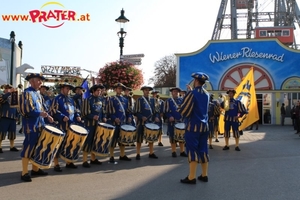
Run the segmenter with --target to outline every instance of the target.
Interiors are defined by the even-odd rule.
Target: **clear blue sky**
[[[76,11],[76,13],[83,14],[89,13],[90,17],[90,22],[66,22],[62,27],[53,29],[47,28],[40,23],[24,22],[4,22],[0,17],[0,37],[9,39],[9,35],[11,31],[15,31],[17,43],[20,39],[23,43],[23,63],[27,63],[35,67],[35,72],[40,72],[40,65],[79,66],[84,69],[97,71],[108,62],[114,61],[119,58],[119,40],[117,34],[119,30],[119,24],[114,20],[120,16],[120,10],[124,8],[126,17],[131,21],[126,24],[125,30],[128,33],[125,39],[124,54],[146,54],[139,67],[144,71],[145,84],[147,84],[149,78],[153,76],[154,66],[155,62],[165,56],[175,53],[186,53],[195,51],[203,47],[211,37],[219,8],[220,0],[212,0],[208,1],[200,0],[112,0],[60,0],[59,2],[68,10]],[[40,9],[42,5],[48,2],[47,0],[28,0],[24,1],[16,0],[0,0],[0,14],[28,14],[30,10]],[[61,7],[53,6],[57,9]]]

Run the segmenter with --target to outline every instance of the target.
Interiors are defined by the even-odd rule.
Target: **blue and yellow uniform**
[[[143,92],[145,94],[136,101],[135,110],[134,112],[137,118],[137,151],[136,160],[140,160],[140,155],[141,143],[143,142],[145,126],[146,123],[159,123],[159,111],[157,108],[156,99],[149,97],[149,92],[154,89],[153,88],[148,86],[143,86],[141,89]],[[149,158],[152,158],[157,159],[158,157],[154,154],[153,149],[153,142],[152,142],[150,143],[149,144]]]
[[[20,98],[19,106],[20,112],[22,116],[22,128],[25,135],[25,138],[23,144],[23,149],[21,153],[21,157],[28,158],[30,158],[32,154],[36,144],[38,140],[39,135],[43,128],[45,124],[44,119],[40,114],[41,112],[45,112],[46,111],[44,106],[43,105],[43,100],[39,92],[30,86],[29,88],[25,89],[23,93]]]
[[[167,131],[169,136],[170,143],[174,143],[177,142],[174,138],[174,130],[175,130],[174,126],[177,122],[178,123],[182,122],[182,117],[180,113],[178,111],[179,106],[182,104],[183,100],[182,98],[178,97],[176,98],[170,98],[165,101],[165,114],[167,118],[168,119],[172,117],[174,118],[174,121],[172,122],[171,123],[169,119],[168,122],[168,127]]]
[[[155,98],[142,96],[137,100],[135,109],[135,113],[137,117],[137,141],[138,143],[142,143],[143,142],[144,134],[144,127],[145,123],[154,123],[155,119],[155,118],[159,118],[159,113],[157,109],[156,108],[156,100],[154,99]],[[147,119],[144,123],[142,119],[144,117],[148,118]]]
[[[43,103],[43,99],[40,94],[38,90],[42,83],[45,79],[42,74],[36,73],[31,73],[26,76],[25,80],[29,81],[32,85],[32,86],[24,90],[23,94],[20,96],[19,107],[20,114],[22,115],[22,128],[25,136],[23,144],[23,148],[21,152],[22,162],[22,172],[21,179],[26,182],[32,182],[30,175],[28,173],[28,168],[29,160],[33,153],[41,132],[45,125],[44,120],[45,116],[46,117],[52,120],[52,119],[45,110],[44,104]],[[48,175],[48,173],[43,171],[33,164],[32,167],[31,175],[35,175],[41,176]]]
[[[236,92],[235,90],[229,90],[228,89],[227,94],[231,93],[233,95],[232,96],[229,101],[229,108],[226,112],[225,110],[224,123],[224,130],[225,144],[225,148],[224,146],[223,150],[228,150],[229,148],[229,143],[230,131],[232,128],[234,139],[235,137],[236,145],[235,150],[238,151],[240,151],[239,146],[239,139],[240,135],[239,130],[239,122],[238,118],[242,117],[245,114],[247,114],[247,111],[245,107],[242,103],[242,102],[238,100],[233,98],[233,97]],[[222,102],[221,105],[222,108],[224,108],[224,102]]]
[[[83,153],[83,162],[82,166],[88,168],[90,167],[90,165],[87,161],[88,154],[91,153],[91,158],[90,164],[101,164],[101,162],[96,159],[96,154],[92,153],[91,152],[94,144],[94,139],[97,127],[98,127],[98,122],[106,122],[106,115],[104,111],[105,107],[104,109],[105,104],[104,103],[105,99],[104,98],[100,96],[101,90],[102,89],[104,88],[103,85],[95,85],[90,88],[90,93],[92,93],[92,95],[85,99],[84,100],[81,107],[81,113],[84,120],[84,124],[85,126],[89,131],[89,133],[82,147]],[[105,140],[104,137],[103,140]]]
[[[13,151],[18,151],[14,145],[14,141],[16,138],[16,121],[18,117],[18,115],[17,108],[11,107],[9,102],[11,97],[11,93],[9,92],[3,93],[5,94],[0,95],[0,119],[1,117],[0,124],[0,153],[3,153],[2,148],[1,143],[2,145],[2,140],[4,140],[7,133],[7,137],[10,141],[10,150]],[[6,89],[10,89],[13,87],[10,85],[5,85],[4,87],[5,91]]]
[[[51,114],[53,117],[56,122],[57,120],[57,126],[58,128],[66,133],[69,129],[71,124],[80,123],[80,125],[82,123],[77,121],[78,116],[80,119],[80,112],[75,103],[74,99],[72,99],[68,94],[64,94],[62,93],[60,94],[54,98],[51,107]],[[54,159],[54,166],[55,164],[54,170],[58,172],[62,171],[60,167],[58,162],[58,158],[62,151],[62,149],[66,143],[67,137],[65,137],[61,145],[60,149],[57,153],[55,158]],[[60,89],[64,91],[64,87],[69,87],[67,88],[72,89],[74,88],[71,84],[67,83],[63,83],[61,84],[60,85]],[[71,162],[67,162],[66,165],[67,168],[78,168]],[[77,153],[80,150],[77,146],[75,151],[73,151]],[[68,121],[64,121],[64,117],[68,117]],[[74,159],[76,159],[78,155],[74,153]]]
[[[213,99],[212,95],[211,93],[210,100],[208,113],[209,135],[209,148],[212,149],[213,149],[212,144],[212,139],[214,136],[217,130],[217,125],[218,127],[217,121],[218,117],[220,114],[220,110],[217,104],[217,103],[212,101]],[[217,139],[216,140],[217,142]]]
[[[185,179],[181,179],[181,183],[196,184],[196,174],[197,164],[201,162],[202,171],[202,175],[198,177],[199,180],[206,182],[208,181],[207,174],[208,161],[209,161],[207,141],[209,132],[208,123],[209,93],[202,87],[208,79],[207,75],[201,72],[192,73],[192,77],[194,78],[194,89],[188,92],[184,98],[179,110],[182,116],[185,117],[186,125],[185,139],[190,171],[189,174]]]
[[[54,120],[58,122],[58,125],[56,126],[60,127],[58,128],[66,132],[69,128],[69,126],[73,123],[78,123],[76,119],[78,117],[80,117],[80,113],[79,110],[76,105],[74,100],[70,97],[62,94],[60,94],[54,98],[52,104],[51,109],[52,115],[54,118]],[[69,121],[65,122],[63,120],[65,116],[69,118]]]
[[[98,124],[98,122],[102,122],[103,118],[106,118],[106,115],[104,111],[104,99],[103,97],[91,95],[91,96],[85,99],[84,99],[81,110],[82,116],[84,120],[84,123],[85,127],[89,130],[89,133],[82,148],[83,151],[86,152],[90,153],[91,152],[94,138],[96,129]],[[98,120],[93,119],[96,116],[98,116]]]
[[[119,141],[121,128],[121,125],[127,124],[131,123],[132,119],[132,111],[130,107],[129,101],[124,97],[122,96],[120,91],[115,91],[118,93],[114,96],[110,97],[109,103],[108,106],[108,112],[110,116],[112,123],[115,127],[115,128],[112,140],[110,147],[110,162],[114,164],[114,149]],[[123,144],[119,143],[120,153],[120,160],[124,160],[129,161],[132,160],[126,156],[125,153],[125,147]],[[116,83],[114,86],[115,89],[122,88],[122,90],[126,90],[124,89],[127,87],[120,83]]]

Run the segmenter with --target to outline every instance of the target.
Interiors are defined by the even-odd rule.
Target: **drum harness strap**
[[[143,95],[142,97],[148,106],[150,110],[151,115],[148,117],[148,118],[152,116],[153,116],[152,108],[151,107],[149,103],[145,97]]]
[[[115,96],[115,97],[120,105],[121,109],[125,116],[124,123],[126,123],[126,113],[122,103],[121,102],[117,96]]]
[[[175,105],[176,109],[177,111],[179,107],[178,105],[172,96],[171,99],[172,100],[174,105]],[[180,122],[183,120],[181,119],[179,120],[177,121]],[[175,120],[175,122],[176,122],[176,121]]]

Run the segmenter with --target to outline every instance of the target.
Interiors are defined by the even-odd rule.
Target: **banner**
[[[242,130],[253,124],[255,122],[259,120],[259,114],[257,105],[256,92],[255,93],[254,76],[253,67],[251,67],[249,72],[247,74],[242,80],[240,84],[236,87],[236,93],[234,97],[236,99],[240,100],[245,107],[249,114],[245,114],[242,118],[239,119],[240,123],[239,130]],[[224,112],[226,111],[222,111],[221,114],[219,121],[219,125],[220,133],[224,133]]]

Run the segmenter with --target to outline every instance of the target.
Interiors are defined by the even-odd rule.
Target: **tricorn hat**
[[[192,73],[191,77],[199,80],[204,81],[202,82],[208,81],[209,77],[208,75],[202,72],[196,72]]]
[[[142,89],[141,90],[149,89],[151,92],[153,89],[153,87],[149,86],[144,86],[140,88]]]
[[[27,81],[28,81],[32,78],[40,78],[41,80],[45,80],[45,77],[41,74],[43,73],[31,73],[27,75],[25,79]]]
[[[173,87],[168,90],[172,92],[174,90],[178,90],[176,91],[181,92],[181,89],[178,87]]]

